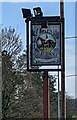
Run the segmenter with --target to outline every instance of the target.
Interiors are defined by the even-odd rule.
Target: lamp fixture
[[[31,11],[32,10],[28,9],[22,8],[23,18],[27,18],[32,16]]]
[[[43,16],[43,14],[40,7],[35,7],[37,8],[33,8],[34,12],[34,15],[37,16]]]

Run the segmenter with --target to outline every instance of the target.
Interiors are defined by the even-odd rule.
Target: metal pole
[[[44,81],[44,93],[43,93],[44,95],[43,100],[44,100],[43,105],[44,119],[44,120],[48,120],[49,118],[49,114],[50,116],[49,111],[49,96],[48,83],[48,71],[44,71],[43,79]]]
[[[62,26],[63,24],[62,28],[61,39],[62,37],[61,44],[62,48],[61,49],[61,57],[62,55],[61,60],[62,60],[61,67],[61,94],[62,92],[61,100],[62,98],[61,105],[61,111],[62,117],[61,115],[62,119],[63,120],[67,119],[66,118],[66,110],[65,97],[65,46],[64,33],[64,20],[63,21],[63,22]],[[64,19],[64,4],[64,0],[60,0],[60,15],[62,19]]]
[[[48,117],[50,120],[50,100],[49,89],[49,79],[48,81]]]
[[[60,92],[59,94],[60,90],[60,87],[59,83],[60,85],[59,80],[59,70],[58,72],[58,120],[60,120]],[[59,69],[59,65],[58,68]]]

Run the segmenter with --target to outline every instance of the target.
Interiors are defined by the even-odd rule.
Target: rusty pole
[[[48,120],[50,117],[50,111],[49,107],[50,109],[49,105],[50,107],[49,98],[49,92],[48,85],[49,87],[48,82],[48,71],[44,71],[43,79],[44,81],[44,91],[43,95],[44,93],[43,100],[43,110],[44,116],[44,120]]]

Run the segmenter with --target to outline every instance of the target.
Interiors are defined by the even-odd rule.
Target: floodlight
[[[32,10],[28,9],[22,8],[23,18],[27,18],[32,16],[31,11]]]
[[[40,7],[35,7],[37,8],[33,8],[35,16],[43,16],[43,14]]]

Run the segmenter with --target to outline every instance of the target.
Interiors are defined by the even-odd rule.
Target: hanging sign
[[[36,66],[51,65],[60,65],[61,63],[61,23],[59,22],[55,22],[49,19],[50,20],[46,19],[45,21],[45,18],[43,22],[43,20],[36,20],[32,22],[31,29],[31,65]]]

